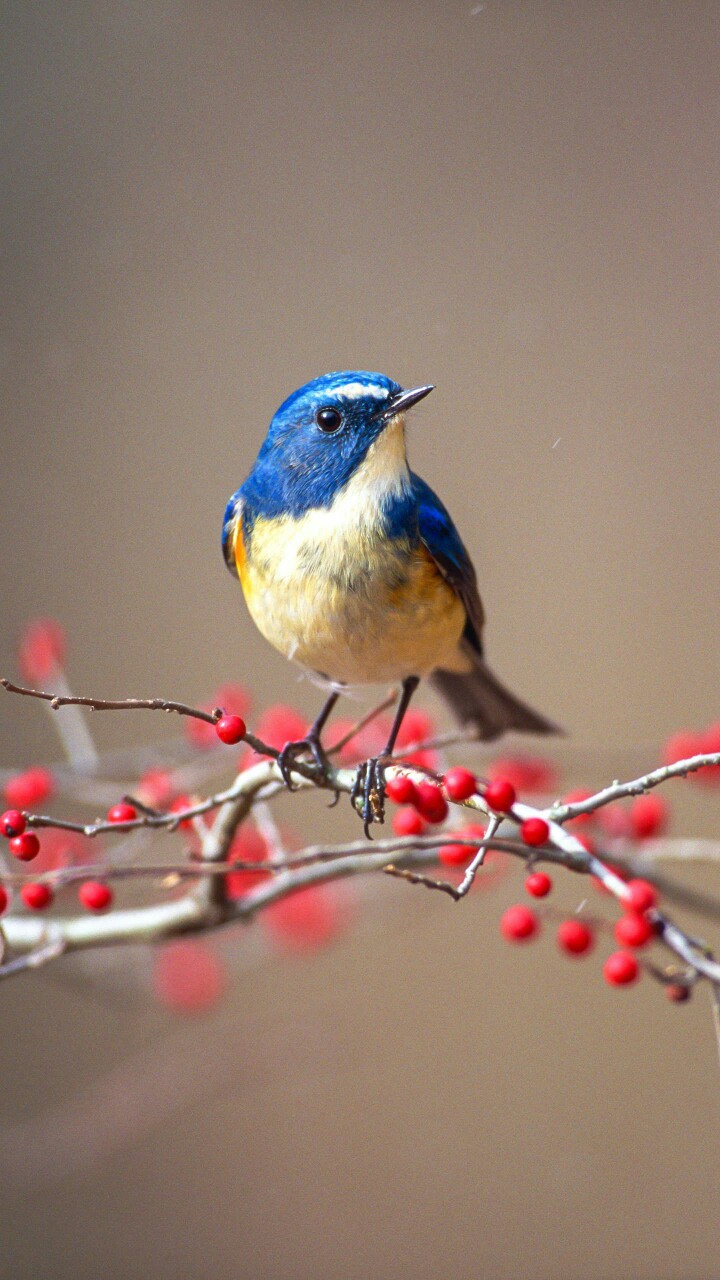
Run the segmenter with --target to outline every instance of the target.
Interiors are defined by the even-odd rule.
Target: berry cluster
[[[624,913],[614,926],[614,936],[624,949],[610,954],[603,966],[603,976],[611,986],[624,986],[634,983],[640,975],[640,966],[633,952],[649,943],[655,934],[657,894],[653,885],[643,879],[634,879],[627,884],[622,904]],[[588,954],[593,948],[596,938],[597,924],[586,923],[576,917],[560,922],[556,935],[558,946],[566,955],[575,956]],[[506,910],[500,921],[501,933],[506,940],[513,942],[527,942],[540,933],[540,919],[536,911],[523,904],[516,904]],[[525,880],[526,891],[534,898],[546,898],[553,888],[551,877],[544,872],[535,870]],[[683,993],[670,995],[670,999],[680,1000],[688,998],[689,988],[682,984],[668,984],[667,991],[676,987]]]

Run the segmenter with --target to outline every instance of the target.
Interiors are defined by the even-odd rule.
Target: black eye
[[[339,428],[342,422],[342,415],[335,407],[326,407],[318,410],[315,416],[315,420],[320,429],[328,433],[333,433]]]

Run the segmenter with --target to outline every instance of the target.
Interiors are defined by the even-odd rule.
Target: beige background
[[[72,679],[78,690],[204,698],[222,680],[246,678],[262,701],[290,698],[311,711],[316,697],[255,635],[217,549],[224,501],[245,476],[275,405],[296,385],[329,368],[367,367],[438,388],[414,418],[411,461],[442,492],[475,555],[488,614],[488,652],[502,675],[573,734],[560,751],[572,781],[598,782],[656,761],[658,741],[676,727],[718,719],[718,50],[720,9],[714,0],[440,3],[128,3],[2,6],[3,264],[2,307],[2,664],[10,669],[19,624],[40,612],[59,616],[72,634]],[[221,1011],[204,1021],[180,1025],[150,1001],[145,955],[99,958],[2,987],[1,1273],[10,1277],[618,1277],[718,1277],[718,1068],[706,1000],[671,1010],[651,984],[621,995],[602,987],[597,959],[572,969],[546,944],[520,955],[498,941],[496,915],[520,890],[513,884],[454,909],[446,899],[383,882],[347,943],[298,963],[267,955],[246,932],[223,939],[234,981]],[[39,708],[2,702],[2,763],[52,760],[55,748]],[[116,719],[95,726],[106,746],[169,735],[168,725]],[[681,829],[714,831],[720,802],[713,795],[687,804]],[[304,831],[353,831],[348,813],[330,816],[305,803]]]

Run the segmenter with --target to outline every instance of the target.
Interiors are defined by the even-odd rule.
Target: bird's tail
[[[497,678],[479,655],[468,646],[463,645],[463,652],[471,661],[472,669],[464,675],[436,668],[429,680],[447,702],[462,725],[472,725],[481,740],[492,740],[511,730],[544,735],[563,733],[561,728],[532,709],[509,691]]]

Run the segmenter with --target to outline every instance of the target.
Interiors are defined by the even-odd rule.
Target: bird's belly
[[[293,523],[268,521],[253,530],[250,552],[238,566],[248,608],[260,632],[286,657],[341,684],[356,684],[396,681],[412,674],[424,675],[438,665],[456,667],[458,644],[465,622],[465,609],[421,544],[416,547],[366,536],[355,541],[344,539],[341,546],[304,543]],[[285,528],[268,529],[271,523]]]

